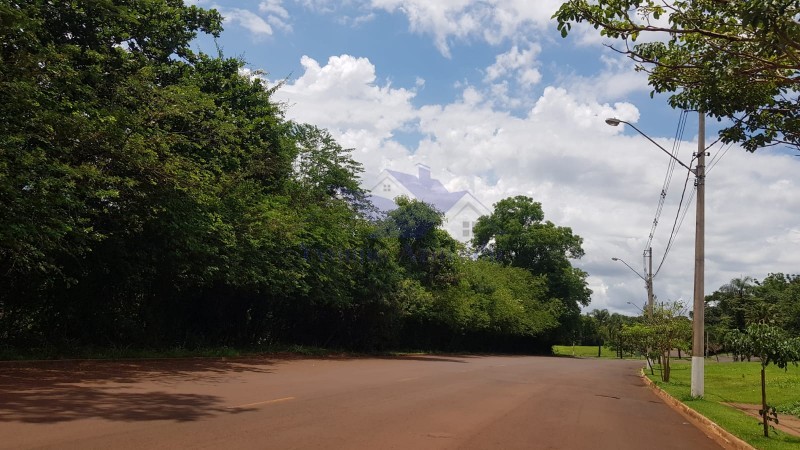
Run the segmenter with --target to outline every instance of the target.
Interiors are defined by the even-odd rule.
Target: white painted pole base
[[[704,358],[701,356],[692,356],[691,373],[691,397],[695,398],[704,396]]]

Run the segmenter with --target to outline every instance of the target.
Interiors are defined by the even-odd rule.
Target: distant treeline
[[[731,334],[746,331],[749,325],[766,324],[782,329],[788,336],[800,337],[800,276],[794,274],[772,273],[760,281],[754,277],[746,276],[732,279],[705,298],[704,328],[708,354],[714,354],[733,351],[729,344]],[[615,349],[630,352],[634,351],[633,342],[626,342],[624,329],[638,324],[643,324],[647,322],[643,316],[633,317],[596,309],[581,316],[580,326],[573,329],[573,334],[568,342],[585,345],[607,345]],[[686,340],[675,347],[687,353],[691,351],[692,344],[690,334]],[[663,304],[657,304],[656,309],[663,308]]]
[[[222,31],[220,14],[175,0],[60,2],[25,0],[0,3],[0,242],[0,346],[19,348],[86,346],[190,347],[212,345],[255,347],[279,342],[368,350],[402,348],[490,351],[544,352],[578,326],[580,309],[589,299],[585,273],[571,266],[570,259],[582,256],[581,239],[568,229],[545,221],[540,204],[522,196],[497,203],[494,215],[479,219],[475,229],[479,260],[442,230],[442,214],[423,202],[398,198],[398,209],[384,216],[372,208],[358,182],[362,167],[324,130],[284,119],[282,106],[270,98],[276,89],[258,77],[243,76],[243,60],[192,52],[190,43],[200,31],[216,36]]]

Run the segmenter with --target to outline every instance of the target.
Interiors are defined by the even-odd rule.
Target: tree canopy
[[[567,0],[554,15],[563,37],[567,37],[574,24],[584,22],[600,30],[600,34],[623,42],[610,47],[635,61],[637,70],[647,72],[654,93],[670,93],[669,104],[675,108],[699,110],[720,120],[727,119],[732,122],[719,133],[724,142],[738,142],[751,151],[766,146],[782,144],[800,148],[800,101],[796,93],[800,84],[800,25],[796,20],[800,7],[799,0],[764,1],[760,0],[681,0],[668,2],[661,0]]]
[[[535,275],[545,276],[549,295],[563,302],[565,313],[573,319],[570,327],[576,328],[581,306],[589,305],[591,292],[586,283],[587,273],[573,266],[569,260],[583,257],[582,238],[574,234],[569,227],[560,227],[549,221],[545,221],[541,204],[528,197],[517,196],[502,200],[495,204],[492,215],[480,217],[475,224],[473,244],[483,257],[493,259],[504,264],[525,269]]]

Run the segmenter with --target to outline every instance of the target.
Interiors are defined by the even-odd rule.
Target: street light
[[[649,272],[647,272],[647,276],[643,276],[626,262],[620,258],[612,257],[611,260],[621,262],[645,282],[645,286],[647,291],[647,313],[648,317],[652,317],[653,309],[654,305],[653,284],[652,261],[652,247],[649,251],[645,251],[645,256],[649,257]]]
[[[688,171],[696,176],[697,195],[696,214],[694,290],[693,313],[693,337],[691,379],[691,397],[700,397],[704,396],[704,344],[703,340],[704,332],[704,239],[705,217],[705,159],[706,155],[705,144],[705,117],[701,110],[699,114],[698,149],[696,154],[697,160],[697,167],[693,169],[685,164],[632,124],[626,121],[615,118],[609,118],[604,121],[611,126],[617,126],[621,123],[627,124],[655,145]]]
[[[637,309],[640,313],[645,314],[645,310],[644,310],[637,305],[629,301],[625,302],[629,305],[630,305]]]

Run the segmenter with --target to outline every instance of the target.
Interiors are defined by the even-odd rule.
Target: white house
[[[449,192],[439,180],[431,178],[430,168],[423,164],[417,164],[418,176],[390,170],[384,170],[378,177],[377,182],[371,190],[371,199],[374,205],[383,212],[391,211],[397,207],[393,200],[399,196],[405,196],[431,204],[445,215],[444,228],[452,237],[461,242],[466,243],[473,238],[473,227],[478,217],[491,214],[491,210],[481,203],[473,194],[468,191]]]

